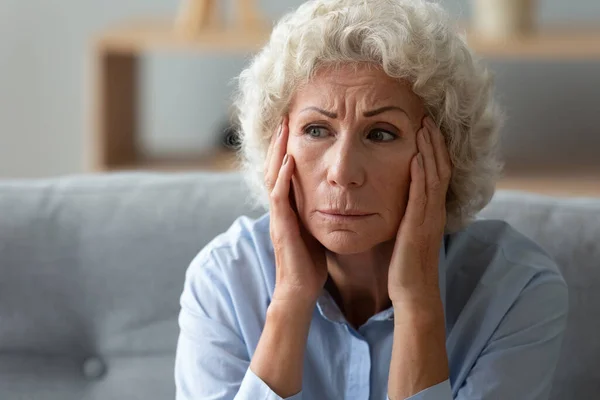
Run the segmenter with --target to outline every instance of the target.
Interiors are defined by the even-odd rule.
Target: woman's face
[[[368,251],[376,245],[394,239],[407,204],[410,182],[410,161],[417,153],[416,133],[421,126],[425,111],[423,102],[408,86],[389,77],[379,69],[362,66],[356,70],[349,66],[336,70],[322,68],[312,81],[297,91],[290,105],[289,116],[289,136],[287,152],[295,158],[296,168],[293,178],[293,189],[300,219],[309,232],[329,250],[339,254],[350,254]]]

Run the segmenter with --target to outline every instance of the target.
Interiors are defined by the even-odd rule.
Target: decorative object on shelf
[[[537,0],[471,0],[473,5],[472,10],[472,28],[475,34],[486,40],[500,40],[528,36],[532,34],[535,28],[535,20]]]
[[[241,145],[241,140],[239,136],[238,130],[239,128],[229,120],[223,124],[219,133],[221,138],[221,143],[224,148],[230,150],[236,151],[240,149]]]
[[[243,29],[249,29],[260,28],[265,25],[265,19],[261,16],[256,4],[257,0],[236,0],[237,5],[235,9],[237,12],[236,17],[236,21],[237,25]]]
[[[218,12],[216,5],[216,1],[210,0],[182,0],[179,9],[175,25],[177,31],[185,36],[192,37],[200,33],[203,29],[212,28],[218,28],[219,19]]]
[[[175,25],[178,32],[187,37],[194,37],[200,34],[203,30],[214,29],[223,29],[224,23],[221,13],[222,12],[223,0],[182,0],[177,17]],[[248,30],[260,28],[265,24],[256,4],[256,0],[235,0],[234,9],[235,15],[234,22],[234,26],[229,28],[233,30]]]

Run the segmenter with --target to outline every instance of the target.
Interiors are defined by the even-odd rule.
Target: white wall
[[[92,33],[119,19],[141,14],[162,14],[172,12],[174,2],[163,0],[102,0],[45,1],[0,0],[0,176],[23,177],[47,176],[82,171],[83,167],[82,149],[86,127],[84,122],[87,98],[83,95],[86,84],[87,46]]]
[[[36,177],[83,172],[85,164],[83,148],[90,133],[87,118],[89,96],[88,44],[92,34],[115,22],[140,15],[174,15],[179,0],[78,0],[48,1],[0,0],[0,177]],[[582,160],[596,158],[600,150],[600,129],[597,122],[600,111],[600,63],[491,62],[497,73],[498,95],[509,112],[509,121],[505,131],[504,146],[508,158],[519,162],[531,159],[555,160],[561,157],[565,150],[571,150]],[[182,54],[171,57],[152,55],[145,59],[143,74],[143,140],[146,149],[153,152],[201,147],[214,140],[212,136],[223,121],[232,88],[226,85],[245,63],[244,57],[219,55],[191,56]],[[600,21],[600,0],[548,0],[539,2],[542,21],[583,19]],[[287,10],[300,4],[301,0],[262,0],[261,6],[268,17],[275,18]],[[448,0],[443,3],[456,15],[469,16],[468,0]]]

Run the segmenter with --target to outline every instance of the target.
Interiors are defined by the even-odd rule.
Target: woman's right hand
[[[303,302],[307,307],[313,307],[325,284],[328,274],[323,246],[313,237],[308,233],[299,220],[295,207],[290,198],[292,176],[295,168],[295,159],[287,153],[287,145],[289,134],[288,118],[286,115],[282,121],[276,133],[272,137],[267,155],[265,167],[265,184],[269,192],[270,210],[270,234],[274,247],[276,266],[276,282],[273,301],[289,303]]]
[[[283,398],[290,397],[302,391],[303,362],[312,316],[317,299],[328,277],[323,246],[304,229],[297,214],[295,201],[290,200],[292,189],[292,177],[295,167],[294,158],[290,155],[286,156],[289,131],[287,118],[284,118],[277,132],[273,134],[267,155],[265,167],[265,183],[269,192],[270,212],[270,234],[274,247],[276,267],[276,282],[272,300],[267,310],[264,328],[250,364],[250,369],[278,395]]]

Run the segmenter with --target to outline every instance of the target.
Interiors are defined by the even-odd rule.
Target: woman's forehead
[[[404,109],[412,117],[421,115],[423,110],[423,102],[410,88],[405,82],[390,77],[381,70],[354,70],[350,69],[340,70],[323,70],[308,82],[297,89],[290,105],[290,112],[298,112],[309,107],[316,107],[331,111],[339,111],[347,107],[352,107],[362,111],[367,111],[382,107],[394,106]]]

